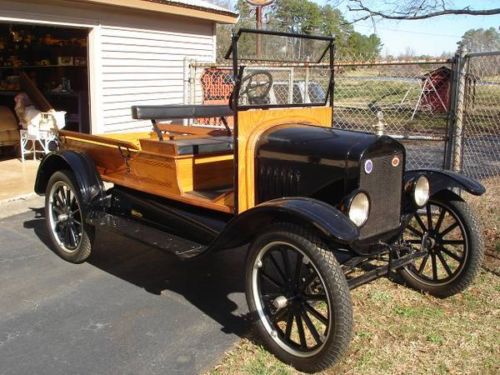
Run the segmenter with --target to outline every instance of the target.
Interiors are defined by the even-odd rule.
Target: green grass
[[[342,361],[324,374],[431,374],[496,374],[500,372],[500,297],[499,278],[491,273],[483,271],[477,281],[467,292],[442,300],[422,294],[393,283],[386,279],[381,279],[353,291],[354,316],[355,320],[354,335],[349,351]],[[294,369],[283,364],[251,339],[243,339],[235,349],[226,354],[217,367],[208,374],[229,375],[243,374],[247,375],[270,374],[299,374]]]
[[[500,270],[497,248],[500,230],[500,179],[496,178],[485,182],[487,193],[484,197],[468,197],[473,207],[482,217],[487,254],[484,267],[492,271],[483,270],[469,289],[462,293],[446,299],[438,299],[412,290],[384,278],[356,289],[352,293],[354,312],[354,335],[348,352],[341,362],[323,374],[329,375],[340,374],[373,375],[380,374],[500,374],[500,277],[496,276]],[[209,374],[216,375],[298,374],[295,370],[279,361],[250,337],[241,340],[237,347],[227,353]]]

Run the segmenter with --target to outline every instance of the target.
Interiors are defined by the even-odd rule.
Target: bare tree
[[[418,20],[447,15],[491,15],[500,14],[500,8],[478,9],[474,9],[468,6],[462,8],[450,7],[451,1],[447,0],[387,0],[383,1],[357,0],[349,0],[348,10],[359,13],[361,16],[353,21],[354,22],[368,19],[374,17],[378,17],[395,20]]]

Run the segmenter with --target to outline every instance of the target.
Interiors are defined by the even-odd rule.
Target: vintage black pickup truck
[[[46,196],[46,221],[55,251],[69,262],[83,262],[91,255],[95,230],[113,230],[171,253],[183,259],[195,260],[199,256],[248,244],[246,264],[246,292],[249,309],[264,343],[278,358],[302,371],[315,372],[331,366],[345,353],[351,340],[352,320],[351,289],[390,273],[398,273],[408,286],[442,298],[461,292],[471,283],[480,269],[484,248],[478,222],[462,196],[462,191],[481,196],[485,190],[481,184],[457,173],[439,170],[405,170],[405,147],[388,136],[333,129],[334,43],[333,38],[241,29],[233,38],[228,58],[232,59],[234,90],[229,104],[208,106],[138,106],[132,108],[133,118],[152,121],[152,132],[121,134],[89,135],[60,130],[53,152],[46,156],[40,166],[35,191]],[[293,67],[297,86],[304,87],[300,100],[278,101],[269,95],[275,81],[271,67],[277,59],[282,67]],[[224,127],[213,129],[185,123],[201,118],[220,118]],[[309,82],[314,82],[315,91],[325,95],[314,95],[308,92]],[[106,190],[102,181],[114,184]],[[247,52],[257,46],[257,52]]]

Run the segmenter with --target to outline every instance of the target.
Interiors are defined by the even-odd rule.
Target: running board
[[[190,259],[202,254],[207,247],[198,243],[155,228],[141,223],[137,221],[110,214],[104,214],[97,217],[91,217],[87,219],[88,223],[97,227],[104,227],[115,232],[142,243],[172,254],[182,259]]]
[[[392,260],[386,265],[381,266],[367,272],[360,276],[347,280],[350,289],[354,289],[364,284],[379,278],[387,275],[391,272],[399,269],[411,263],[416,259],[420,257],[424,256],[429,253],[426,251],[420,251]]]

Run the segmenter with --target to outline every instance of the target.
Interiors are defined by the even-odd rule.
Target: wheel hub
[[[65,213],[58,215],[58,221],[60,221],[64,222],[69,220],[70,219],[70,215]]]
[[[278,296],[278,297],[274,299],[273,303],[274,307],[278,310],[280,310],[287,306],[288,304],[288,299],[284,296]]]

